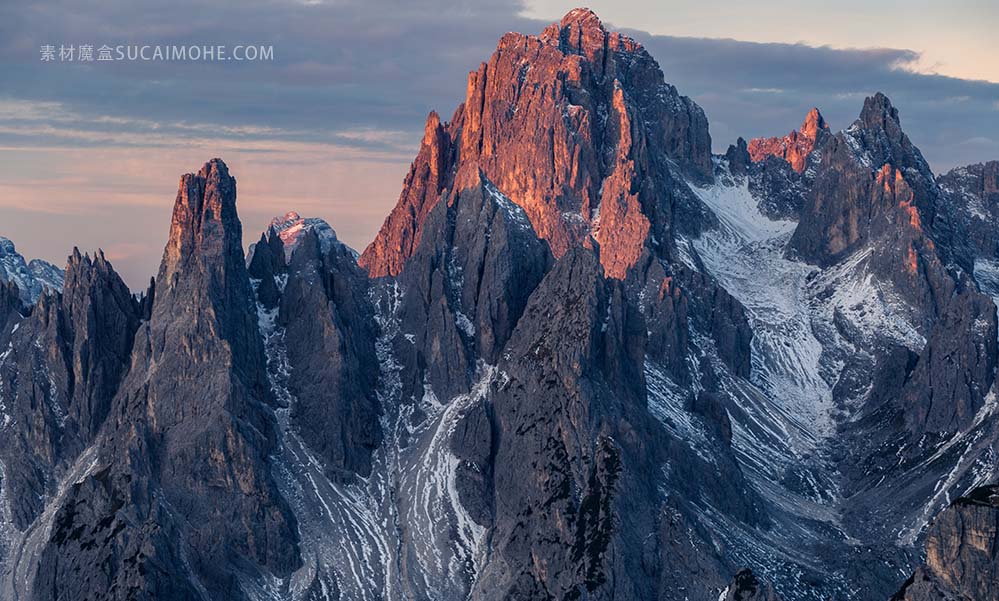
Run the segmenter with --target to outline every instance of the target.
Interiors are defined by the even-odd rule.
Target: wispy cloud
[[[397,198],[406,169],[418,147],[426,114],[433,108],[447,118],[465,95],[467,73],[488,57],[505,31],[539,32],[546,23],[523,17],[519,0],[453,3],[447,0],[299,2],[287,0],[181,0],[168,4],[131,0],[105,0],[97,6],[56,0],[42,4],[0,3],[0,175],[0,229],[37,255],[61,261],[69,238],[83,247],[118,245],[130,283],[141,286],[157,264],[178,176],[213,156],[224,156],[239,181],[239,203],[248,239],[254,238],[272,216],[293,209],[327,218],[350,245],[364,247]],[[716,151],[737,138],[779,134],[797,127],[808,109],[818,105],[834,127],[846,127],[858,114],[864,97],[879,89],[888,93],[902,113],[904,127],[937,170],[999,156],[998,85],[926,74],[921,55],[905,48],[841,49],[801,44],[765,44],[723,39],[659,36],[633,31],[662,65],[666,79],[706,108]],[[275,61],[240,65],[171,63],[43,64],[38,56],[40,44],[83,43],[272,44]]]

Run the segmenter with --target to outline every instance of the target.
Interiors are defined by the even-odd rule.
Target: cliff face
[[[75,251],[68,261],[63,295],[51,293],[42,296],[26,318],[21,315],[22,307],[10,295],[5,318],[6,325],[0,341],[8,350],[0,361],[0,402],[3,408],[4,441],[1,446],[14,523],[21,528],[27,527],[42,511],[47,496],[55,492],[54,475],[65,468],[94,440],[110,410],[112,399],[128,366],[134,334],[138,326],[138,306],[128,290],[101,253],[92,258]]]
[[[969,246],[968,252],[976,258],[973,269],[983,288],[992,294],[998,289],[993,265],[999,254],[999,240],[996,233],[996,225],[999,220],[999,160],[956,168],[938,178],[938,183],[947,205],[952,208],[955,227],[960,230],[962,241]]]
[[[947,509],[934,519],[926,539],[926,561],[892,598],[892,601],[921,601],[933,599],[951,599],[964,600],[996,598],[999,593],[999,511],[999,487],[988,486],[975,489],[966,496],[958,499]]]
[[[269,346],[268,371],[289,370],[281,377],[289,395],[295,399],[279,398],[279,403],[289,405],[291,423],[305,442],[322,458],[327,475],[337,480],[350,480],[356,476],[369,476],[371,468],[371,454],[381,441],[380,408],[377,402],[376,389],[379,370],[375,348],[377,331],[374,308],[370,301],[367,277],[358,266],[353,251],[339,241],[329,224],[317,219],[303,219],[294,212],[276,219],[254,247],[249,269],[259,305],[256,312],[269,331],[262,332]],[[279,338],[283,348],[282,357],[275,356],[274,347]]]
[[[701,109],[665,82],[656,62],[638,43],[620,34],[607,31],[593,13],[580,8],[536,36],[511,33],[504,36],[490,60],[469,76],[466,99],[445,127],[433,113],[428,119],[423,143],[405,183],[400,200],[376,238],[359,260],[372,276],[396,275],[416,247],[427,212],[446,188],[453,194],[478,185],[480,173],[526,212],[538,236],[548,242],[556,258],[577,246],[601,245],[601,261],[610,276],[620,278],[636,262],[651,232],[662,244],[669,240],[673,219],[676,174],[667,166],[667,159],[676,162],[680,172],[698,181],[711,181],[712,171],[707,121]]]
[[[872,248],[872,267],[882,279],[891,279],[899,291],[921,314],[916,318],[925,326],[945,308],[954,286],[943,265],[956,259],[951,251],[954,244],[940,200],[940,193],[929,167],[901,129],[898,113],[887,98],[880,94],[867,99],[860,117],[850,128],[833,136],[822,148],[818,173],[803,206],[799,225],[791,239],[791,247],[805,260],[823,266],[835,264],[861,248]]]

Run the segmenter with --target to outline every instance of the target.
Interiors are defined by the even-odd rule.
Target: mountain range
[[[505,34],[491,57],[469,75],[466,96],[448,122],[433,112],[397,203],[371,245],[358,254],[324,221],[290,212],[277,218],[245,252],[234,178],[220,158],[181,178],[160,268],[142,294],[132,294],[102,252],[70,255],[65,270],[21,257],[5,238],[0,249],[0,599],[475,600],[566,599],[732,601],[999,599],[999,423],[996,394],[999,279],[999,161],[935,174],[904,132],[899,110],[880,92],[866,99],[850,127],[834,133],[816,108],[788,135],[737,142],[715,156],[704,111],[666,81],[657,63],[638,42],[605,28],[593,11],[576,9],[537,35]]]

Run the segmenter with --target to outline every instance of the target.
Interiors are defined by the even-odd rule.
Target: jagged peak
[[[860,120],[865,127],[870,128],[879,128],[884,129],[889,122],[894,123],[895,126],[900,126],[898,110],[893,106],[889,98],[881,92],[878,92],[872,96],[866,98],[860,116]]]
[[[63,270],[48,262],[40,259],[32,259],[28,261],[18,252],[13,241],[5,237],[0,236],[0,282],[8,281],[18,288],[23,302],[27,305],[33,304],[47,288],[61,293],[63,287],[65,274]]]
[[[86,263],[87,264],[105,264],[108,262],[102,248],[98,248],[94,253],[93,258],[92,259],[89,252],[81,253],[78,247],[74,246],[71,254],[68,260],[68,264],[71,265]]]
[[[423,145],[429,145],[433,143],[441,131],[442,129],[442,123],[438,113],[434,110],[431,110],[426,119],[424,136],[423,141]]]
[[[283,216],[275,217],[270,223],[268,230],[278,237],[282,243],[286,260],[290,260],[295,249],[305,235],[313,231],[320,243],[320,250],[325,254],[335,245],[343,246],[356,257],[357,253],[339,240],[335,231],[326,221],[320,218],[304,218],[294,211],[289,211]]]
[[[748,146],[748,151],[753,161],[757,162],[765,160],[769,156],[776,156],[787,161],[796,172],[802,172],[807,166],[809,154],[814,150],[819,138],[824,132],[828,132],[828,126],[818,108],[813,107],[807,114],[800,128],[784,136],[768,138],[756,138],[749,141]]]
[[[812,139],[816,138],[821,130],[828,130],[828,126],[824,118],[818,108],[813,107],[808,113],[799,131],[803,135]]]
[[[290,227],[294,224],[302,221],[300,214],[293,210],[287,212],[282,216],[277,216],[272,219],[268,227],[274,228],[277,231]]]
[[[230,175],[226,163],[219,158],[214,158],[204,164],[198,172],[185,174],[180,179],[172,216],[169,237],[165,249],[160,273],[171,278],[178,272],[180,264],[196,254],[220,255],[225,257],[225,261],[242,261],[242,227],[236,212],[236,179]]]
[[[606,33],[606,30],[600,18],[594,11],[587,7],[577,7],[567,12],[560,21],[560,28],[578,27],[581,31],[597,31]]]
[[[225,162],[220,158],[216,157],[211,159],[203,165],[198,174],[198,176],[207,180],[211,177],[212,174],[217,174],[219,178],[223,178],[230,177],[228,168]]]
[[[655,186],[644,186],[637,191],[631,187],[629,170],[649,170],[666,180],[666,171],[676,167],[694,181],[705,183],[713,179],[707,119],[699,106],[666,83],[659,65],[638,43],[617,32],[609,32],[594,12],[580,7],[546,28],[537,36],[510,32],[502,37],[490,59],[469,74],[464,101],[446,127],[435,112],[427,117],[422,145],[407,177],[399,201],[359,261],[372,278],[398,274],[419,243],[425,218],[447,189],[451,195],[478,185],[481,171],[513,202],[525,210],[537,235],[549,243],[557,257],[573,244],[587,244],[598,218],[615,225],[605,228],[604,245],[617,236],[618,253],[605,253],[605,257],[617,256],[621,266],[637,257],[651,227],[655,203],[644,198]],[[533,132],[547,128],[549,139],[542,139]],[[653,216],[658,229],[670,219]],[[676,163],[659,161],[660,153]],[[645,128],[634,127],[640,118]]]
[[[914,146],[902,128],[898,109],[893,106],[889,98],[880,91],[872,96],[866,98],[861,113],[851,126],[842,132],[852,152],[860,163],[866,167],[875,169],[885,163],[890,163],[897,168],[904,169],[913,168],[919,171],[926,180],[933,180],[932,172],[918,148]]]
[[[115,293],[119,293],[123,298],[131,297],[128,287],[114,269],[113,265],[107,259],[102,249],[98,248],[93,254],[80,252],[75,246],[72,253],[68,258],[64,274],[64,300],[71,304],[80,301],[82,291],[83,297],[95,290],[109,290]]]
[[[580,54],[594,61],[606,48],[635,52],[643,49],[642,45],[631,38],[616,32],[609,32],[597,14],[589,8],[576,8],[571,10],[557,23],[553,23],[542,32],[540,39],[545,42],[557,44],[562,52],[573,54]]]
[[[182,176],[174,209],[174,226],[178,225],[178,217],[184,217],[182,224],[193,226],[195,230],[200,230],[203,221],[206,217],[217,220],[226,219],[224,213],[235,212],[235,179],[229,174],[228,167],[221,158],[213,158],[204,164],[197,173],[189,173]],[[171,237],[179,233],[172,228]]]

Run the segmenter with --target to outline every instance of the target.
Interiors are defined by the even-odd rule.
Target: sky
[[[256,239],[272,217],[290,210],[327,219],[348,244],[363,250],[396,200],[431,108],[448,118],[464,96],[467,73],[489,57],[499,37],[508,30],[536,33],[575,4],[548,0],[383,0],[373,1],[219,0],[208,3],[191,0],[54,0],[0,4],[0,235],[12,238],[23,255],[62,264],[74,245],[87,252],[101,247],[130,286],[139,290],[156,271],[165,241],[179,176],[220,155],[237,179],[238,204],[247,243]],[[667,80],[700,104],[708,116],[716,153],[738,138],[782,134],[797,127],[812,105],[820,108],[833,129],[846,128],[859,113],[865,96],[881,90],[899,107],[904,128],[938,173],[958,165],[999,158],[999,5],[985,0],[941,2],[756,0],[752,2],[591,1],[608,28],[624,30],[644,44],[661,65]],[[58,48],[108,45],[226,46],[228,56],[236,45],[273,47],[272,61],[100,61],[60,60]],[[47,45],[55,50],[54,60],[45,61]]]

